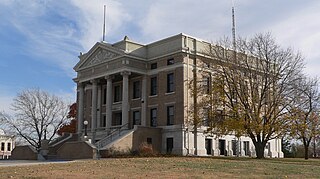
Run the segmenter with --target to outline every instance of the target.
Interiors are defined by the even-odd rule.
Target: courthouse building
[[[163,153],[171,153],[181,155],[226,155],[231,156],[236,154],[238,138],[233,135],[217,136],[206,132],[206,126],[199,127],[197,134],[197,140],[195,148],[193,127],[189,124],[192,118],[188,112],[192,104],[192,98],[189,84],[192,79],[197,68],[202,68],[194,65],[194,61],[200,61],[207,58],[204,52],[211,44],[202,40],[183,34],[179,34],[146,45],[131,41],[127,36],[122,40],[116,43],[98,42],[86,53],[79,55],[80,60],[74,68],[78,75],[74,80],[77,84],[78,124],[78,132],[83,140],[88,140],[100,150],[108,149],[112,146],[121,149],[137,149],[140,144],[145,142],[151,144],[156,151]],[[265,157],[283,157],[280,139],[272,139],[267,145],[265,152]],[[238,150],[242,156],[255,156],[254,146],[250,138],[245,135],[239,138],[241,150]]]

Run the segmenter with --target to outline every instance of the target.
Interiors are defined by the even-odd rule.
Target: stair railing
[[[113,138],[119,137],[117,136],[121,136],[121,132],[124,130],[127,130],[128,128],[129,123],[127,123],[118,127],[115,127],[113,131],[109,132],[111,133],[107,135],[108,136],[102,138],[102,139],[95,143],[95,144],[98,149],[98,150],[107,145],[115,139]]]

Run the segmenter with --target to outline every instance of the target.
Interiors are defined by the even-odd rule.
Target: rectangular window
[[[11,143],[7,143],[7,151],[11,151]]]
[[[3,141],[1,144],[1,151],[4,151],[5,145],[5,143]]]
[[[151,69],[157,69],[157,63],[152,63],[151,65]]]
[[[156,95],[157,95],[157,77],[152,77],[151,80],[150,85],[151,83],[151,87],[150,94],[151,96]]]
[[[102,119],[101,117],[101,125],[100,123],[101,127],[106,127],[106,115],[103,115]]]
[[[118,102],[121,101],[121,90],[120,85],[118,85],[114,87],[114,102]]]
[[[115,126],[122,125],[122,113],[120,112],[115,112],[113,113],[112,122],[112,126]]]
[[[103,90],[103,104],[105,105],[106,104],[106,100],[107,90],[105,87]]]
[[[133,125],[141,125],[141,118],[140,111],[133,111]]]
[[[152,138],[147,138],[147,144],[152,145]]]
[[[174,64],[174,59],[172,58],[167,60],[167,65],[171,65]]]
[[[167,106],[167,125],[173,125],[174,123],[174,106]]]
[[[141,94],[141,88],[140,81],[136,81],[134,82],[133,83],[133,99],[140,98]]]
[[[156,127],[157,125],[157,108],[152,108],[150,111],[150,126],[152,127]]]
[[[243,147],[245,154],[245,156],[248,156],[249,154],[249,141],[243,141]]]
[[[175,91],[174,90],[174,77],[173,73],[169,73],[168,75],[167,73],[167,93]]]

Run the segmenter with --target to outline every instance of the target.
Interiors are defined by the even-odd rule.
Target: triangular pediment
[[[75,70],[78,71],[78,70],[86,68],[99,64],[112,60],[120,56],[122,56],[122,52],[118,52],[118,50],[110,49],[107,47],[106,47],[99,45],[96,44],[86,55],[84,59],[82,60],[75,66]]]

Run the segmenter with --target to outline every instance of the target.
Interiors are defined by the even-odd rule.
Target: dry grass
[[[112,159],[90,160],[84,160],[68,163],[45,164],[37,165],[13,167],[0,167],[0,178],[320,178],[320,160],[313,159],[306,161],[302,159],[269,159],[261,160],[245,158],[210,158],[188,157],[171,157],[167,158],[128,158]]]

